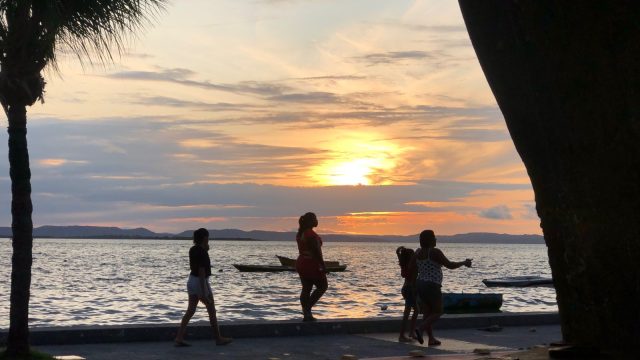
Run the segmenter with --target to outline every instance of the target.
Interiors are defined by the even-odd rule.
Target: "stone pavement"
[[[51,345],[35,346],[39,350],[57,356],[72,355],[91,360],[137,359],[141,360],[162,359],[255,359],[305,360],[326,359],[339,360],[344,354],[350,354],[359,359],[381,359],[389,360],[409,359],[409,352],[417,350],[428,356],[421,359],[472,359],[487,358],[486,355],[474,355],[474,349],[489,349],[496,356],[561,340],[560,325],[542,325],[540,326],[512,326],[504,327],[499,331],[486,331],[470,328],[436,330],[435,334],[442,342],[442,346],[432,347],[421,346],[417,342],[409,344],[397,343],[397,333],[349,334],[246,338],[236,339],[231,345],[219,347],[209,340],[193,340],[190,347],[176,348],[172,342],[140,342],[68,345]]]

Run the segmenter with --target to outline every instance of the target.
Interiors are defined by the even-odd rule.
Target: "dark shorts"
[[[415,297],[414,287],[408,284],[403,285],[403,286],[401,290],[402,296],[405,301],[405,307],[415,307],[416,304]]]
[[[318,287],[318,283],[326,283],[327,279],[326,274],[320,270],[321,264],[317,261],[313,259],[302,256],[300,255],[296,261],[296,270],[302,280],[311,281]]]
[[[441,285],[432,282],[428,282],[417,280],[416,285],[417,294],[421,302],[427,305],[434,311],[439,311],[441,307],[442,300]]]

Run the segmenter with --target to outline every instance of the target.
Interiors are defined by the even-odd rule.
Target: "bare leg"
[[[411,320],[409,329],[410,337],[413,338],[414,336],[411,330],[415,329],[418,315],[418,311],[417,307],[413,307],[413,313],[411,317]]]
[[[176,344],[183,344],[187,326],[190,320],[195,313],[198,302],[198,295],[189,295],[188,304],[188,309],[183,317],[175,339]]]
[[[429,309],[429,313],[427,316],[425,313],[425,318],[422,324],[419,326],[421,330],[426,330],[429,339],[427,345],[432,346],[440,345],[440,341],[435,338],[433,334],[432,326],[434,322],[438,320],[442,315],[442,300],[440,297],[433,305],[433,307]]]
[[[209,294],[208,301],[202,301],[206,306],[208,312],[210,323],[213,333],[217,345],[225,345],[231,343],[233,339],[229,338],[223,337],[220,332],[217,320],[217,317],[213,295],[214,294]]]
[[[399,342],[409,342],[412,340],[405,336],[405,331],[409,316],[411,312],[412,308],[409,306],[405,306],[401,323],[401,329],[400,333],[399,338],[398,337]],[[414,329],[415,325],[416,324],[412,323],[413,326],[409,329]]]
[[[311,309],[318,301],[326,291],[328,288],[328,283],[326,278],[323,279],[318,281],[316,281],[315,286],[316,284],[316,289],[311,293],[309,301],[309,311],[310,313]]]
[[[302,278],[300,278],[302,285],[302,289],[300,295],[300,301],[304,317],[307,318],[310,313],[310,296],[313,286],[313,282]]]
[[[423,318],[422,322],[415,327],[414,335],[415,334],[416,335],[416,339],[421,343],[419,344],[423,344],[424,340],[423,339],[422,333],[424,330],[424,326],[429,315],[431,310],[429,306],[425,303],[420,303],[420,309],[424,310],[423,311]]]

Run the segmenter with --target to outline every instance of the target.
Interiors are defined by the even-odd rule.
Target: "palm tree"
[[[56,68],[56,56],[60,48],[70,50],[80,57],[96,57],[101,61],[110,60],[112,47],[119,52],[123,49],[123,42],[128,34],[138,29],[153,15],[163,8],[167,0],[0,0],[0,100],[8,119],[10,176],[12,187],[12,244],[13,248],[11,282],[10,311],[10,324],[6,355],[17,356],[29,353],[28,312],[31,276],[33,231],[29,158],[27,144],[26,107],[43,100],[45,82],[41,72],[48,66]]]

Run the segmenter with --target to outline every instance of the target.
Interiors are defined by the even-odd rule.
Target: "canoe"
[[[503,301],[503,295],[499,293],[443,293],[443,306],[445,313],[458,313],[481,312],[499,312]]]
[[[233,266],[241,272],[294,272],[296,271],[295,267],[290,266],[274,265],[262,265],[240,264],[233,264]],[[340,265],[338,266],[327,266],[327,272],[341,272],[346,270],[347,265]]]
[[[296,259],[294,259],[282,256],[276,255],[282,266],[288,266],[295,267]],[[339,261],[325,261],[325,265],[328,267],[339,267],[340,265]]]
[[[553,279],[537,276],[516,276],[512,277],[506,277],[490,279],[485,279],[481,281],[488,287],[523,287],[534,286],[553,285]]]

